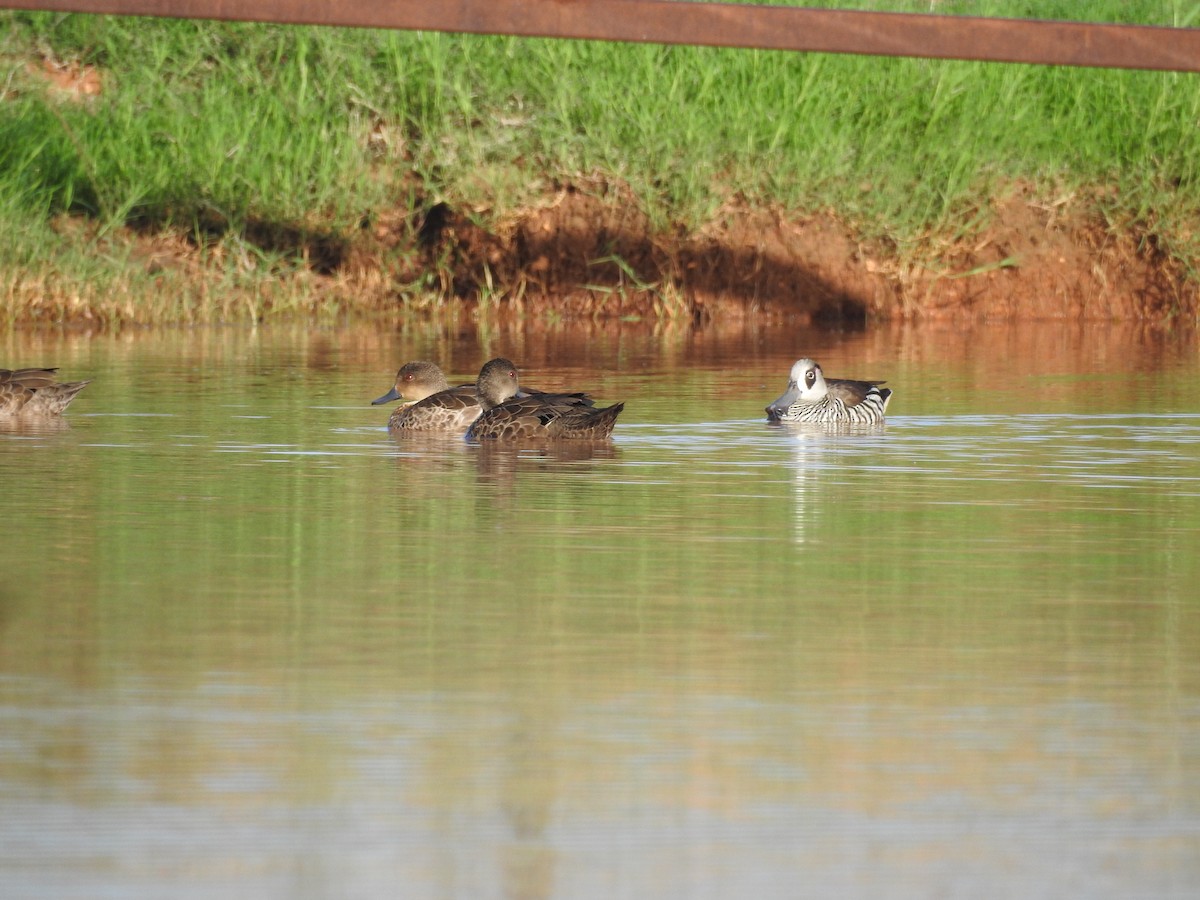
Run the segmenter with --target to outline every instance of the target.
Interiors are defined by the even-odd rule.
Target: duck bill
[[[397,400],[402,399],[402,395],[394,387],[386,394],[372,401],[372,405],[378,405],[391,402]]]
[[[787,391],[765,408],[767,415],[771,418],[778,418],[797,401],[800,392],[797,384],[793,383],[789,383]]]

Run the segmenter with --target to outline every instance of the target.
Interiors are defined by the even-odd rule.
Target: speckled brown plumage
[[[408,402],[394,410],[389,419],[389,430],[395,432],[449,433],[463,434],[485,409],[475,384],[467,384],[451,387],[441,369],[433,362],[415,361],[406,364],[399,370],[392,390],[372,402],[379,405],[399,399]],[[594,403],[585,393],[547,395],[537,391],[528,390],[518,393],[522,397],[554,396],[567,399],[575,405],[590,407]],[[481,371],[487,371],[490,364],[497,363],[494,368],[502,369],[512,365],[505,360],[488,362]]]
[[[504,358],[488,362],[480,374],[478,390],[485,409],[466,434],[469,440],[507,440],[606,439],[610,437],[618,415],[623,409],[623,402],[601,409],[594,408],[590,402],[581,402],[579,394],[521,394],[516,366]]]
[[[0,416],[6,417],[25,416],[59,416],[76,396],[90,381],[59,383],[56,378],[57,368],[26,368],[15,370],[0,369]]]

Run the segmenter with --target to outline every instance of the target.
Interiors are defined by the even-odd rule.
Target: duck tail
[[[57,415],[62,413],[82,389],[88,385],[90,381],[55,384],[51,387],[38,389],[30,402],[32,408],[40,412],[52,415]]]
[[[590,417],[591,428],[589,429],[594,436],[600,438],[606,438],[610,436],[614,428],[617,418],[624,408],[624,402],[619,402],[611,406],[598,410]]]

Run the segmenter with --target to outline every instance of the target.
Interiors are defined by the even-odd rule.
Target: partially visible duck
[[[56,368],[25,368],[16,370],[0,369],[0,417],[31,416],[59,416],[76,396],[90,381],[63,383],[57,381]]]
[[[795,363],[790,372],[787,391],[765,409],[770,422],[790,423],[869,425],[881,424],[892,393],[890,389],[878,387],[886,382],[875,381],[825,378],[820,366],[810,358],[804,358]]]
[[[601,409],[594,408],[590,401],[585,402],[576,394],[523,393],[520,388],[517,367],[509,360],[496,358],[483,367],[477,383],[480,399],[485,409],[466,434],[469,440],[490,440],[605,439],[610,437],[617,417],[623,409],[623,402]]]

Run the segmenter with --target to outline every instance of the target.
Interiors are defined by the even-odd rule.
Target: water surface
[[[1129,329],[1045,325],[958,332],[902,327],[847,333],[755,328],[653,330],[645,326],[480,328],[444,327],[215,330],[99,336],[17,333],[0,336],[1,365],[60,365],[66,378],[94,378],[58,430],[0,431],[0,507],[8,523],[0,561],[0,874],[6,897],[920,897],[1192,897],[1200,878],[1200,361],[1193,336]],[[610,444],[514,449],[392,439],[384,428],[388,409],[370,406],[406,359],[435,358],[460,379],[500,353],[516,360],[533,387],[583,389],[628,404]],[[854,435],[767,427],[762,413],[799,355],[814,355],[833,376],[886,378],[896,392],[886,429]]]

